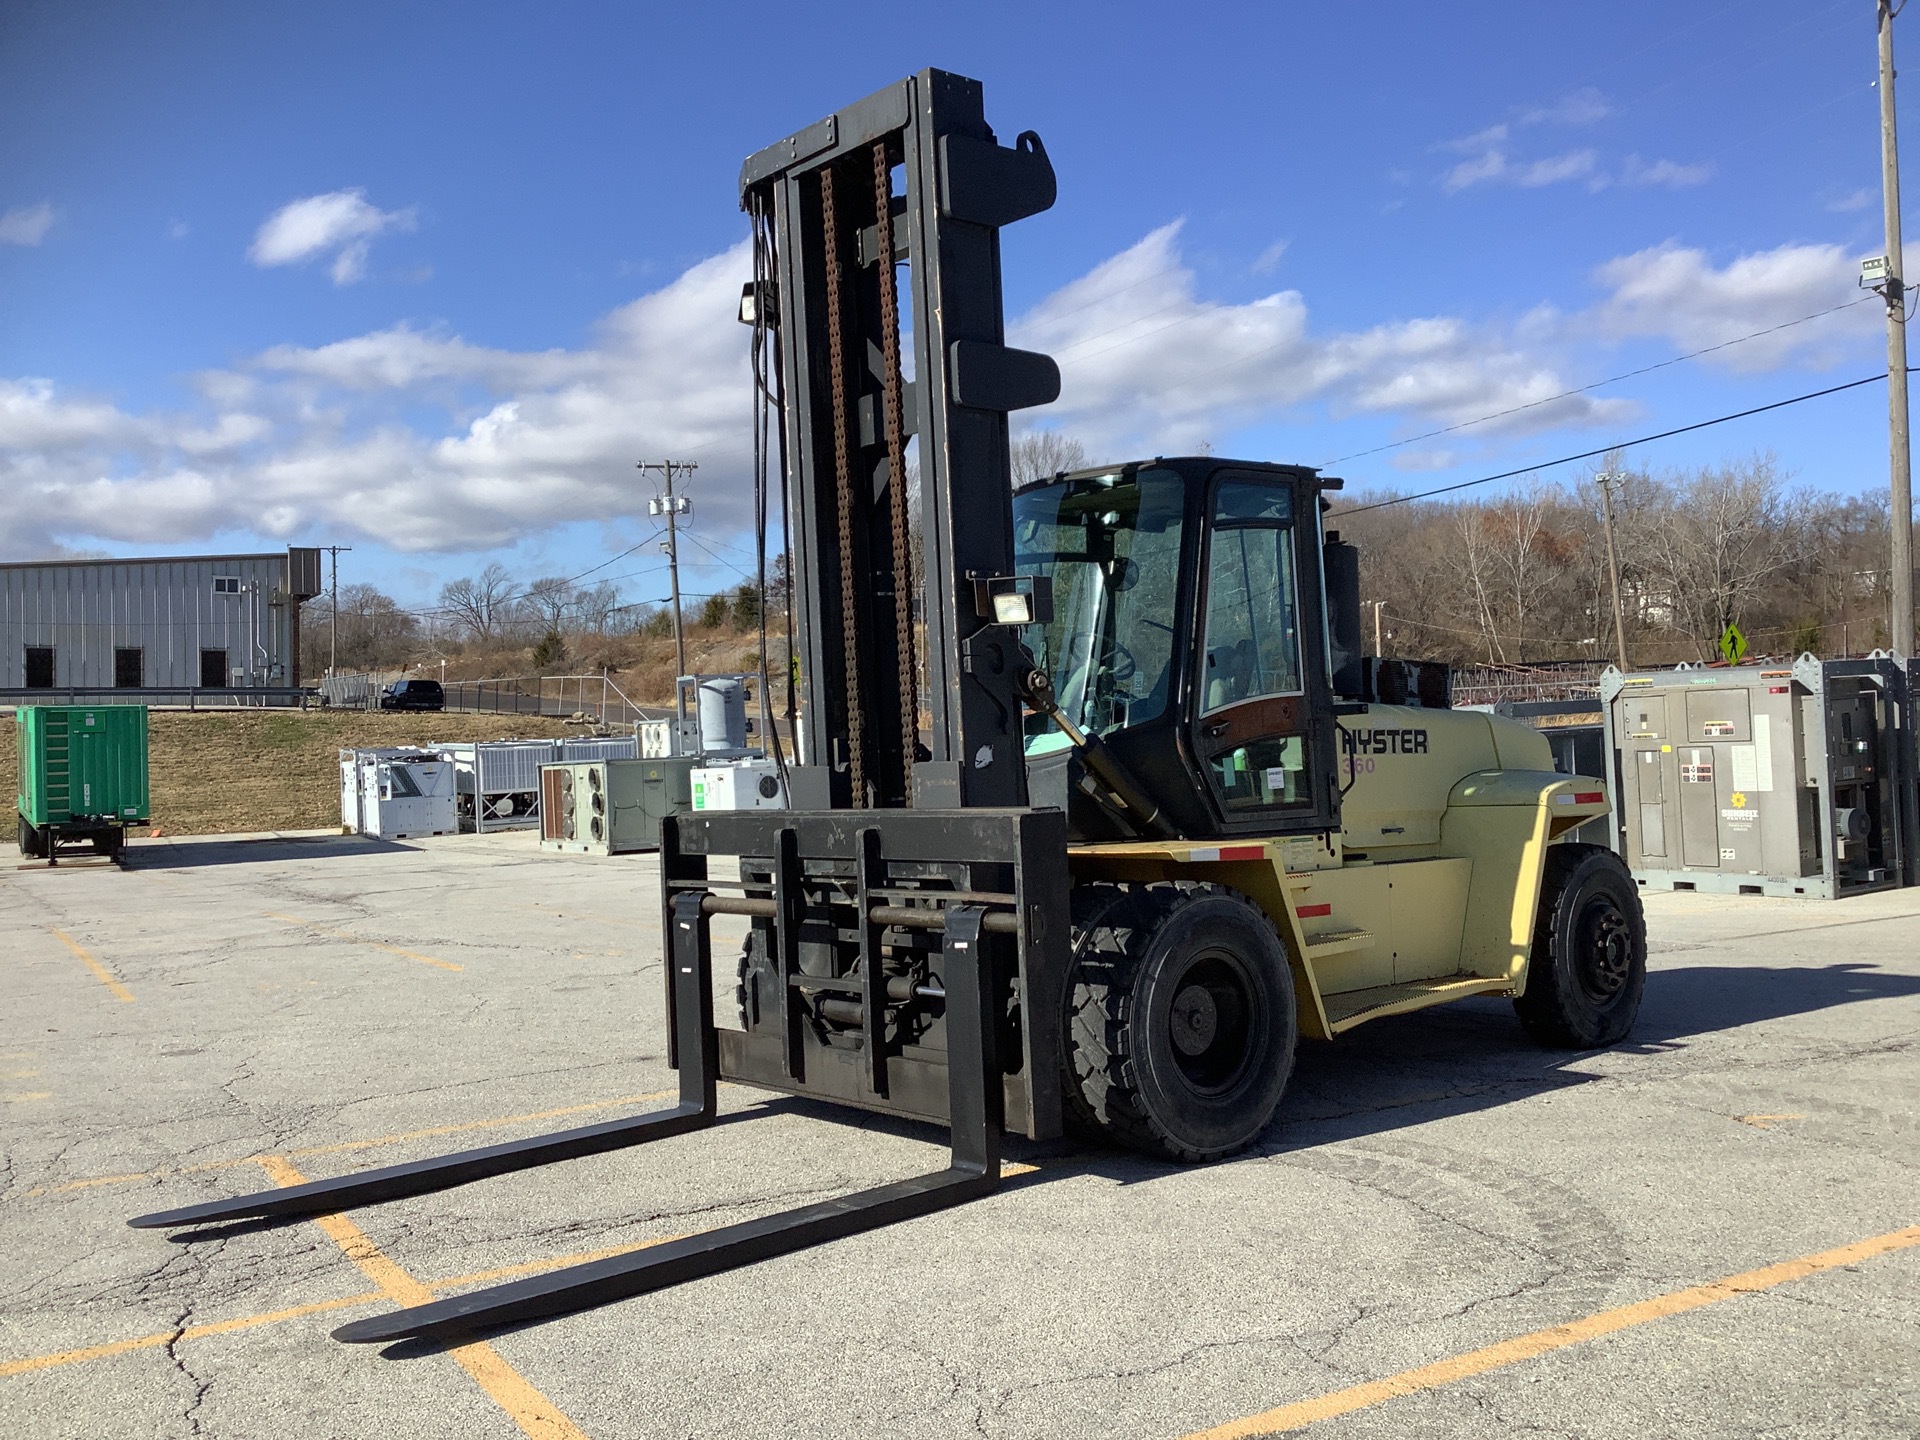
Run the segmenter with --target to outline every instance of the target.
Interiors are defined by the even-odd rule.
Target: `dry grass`
[[[166,835],[331,827],[339,823],[338,752],[341,748],[577,735],[582,731],[557,720],[505,715],[256,710],[224,712],[153,711],[150,715],[150,778],[152,821]],[[14,720],[0,716],[0,796],[16,796],[18,779]]]

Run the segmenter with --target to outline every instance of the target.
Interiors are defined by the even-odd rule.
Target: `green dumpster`
[[[60,845],[89,842],[102,853],[118,853],[128,827],[149,822],[148,713],[145,706],[105,705],[101,706],[22,706],[17,709],[19,846],[23,855],[53,860]]]

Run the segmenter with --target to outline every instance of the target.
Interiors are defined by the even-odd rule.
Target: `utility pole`
[[[1601,492],[1603,509],[1603,525],[1606,543],[1618,664],[1623,672],[1630,670],[1624,633],[1623,610],[1614,531],[1614,521],[1611,494],[1612,486],[1624,480],[1624,473],[1613,470],[1605,470],[1596,475],[1595,480]]]
[[[1385,601],[1381,600],[1362,602],[1373,607],[1374,656],[1383,658],[1384,654],[1382,643],[1382,612]]]
[[[1911,480],[1905,315],[1892,38],[1892,24],[1896,8],[1890,0],[1877,0],[1879,77],[1886,263],[1882,292],[1887,304],[1892,540],[1891,546],[1892,594],[1890,644],[1897,653],[1909,656],[1913,651],[1914,625]]]
[[[687,476],[697,469],[697,462],[679,462],[668,460],[659,462],[640,462],[637,468],[644,472],[659,471],[664,475],[664,495],[649,500],[648,515],[666,517],[667,538],[662,547],[669,559],[673,631],[676,649],[676,681],[688,673],[683,628],[677,561],[677,515],[691,513],[690,498],[674,495],[675,475]]]
[[[322,548],[329,550],[331,564],[330,591],[330,632],[328,676],[334,675],[337,656],[338,602],[338,554],[345,551],[350,553],[352,547],[333,545]]]

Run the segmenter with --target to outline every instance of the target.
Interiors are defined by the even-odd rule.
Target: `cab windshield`
[[[1051,682],[1062,711],[1081,729],[1103,735],[1159,717],[1168,707],[1186,485],[1175,470],[1146,468],[1062,481],[1023,490],[1014,499],[1015,568],[1022,574],[1048,576],[1053,588],[1053,620],[1025,627],[1022,638]],[[1026,749],[1029,754],[1060,748],[1069,743],[1047,716],[1031,714],[1026,721]]]

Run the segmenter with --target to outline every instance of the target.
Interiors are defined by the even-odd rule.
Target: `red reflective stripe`
[[[1223,861],[1258,860],[1265,858],[1265,848],[1260,845],[1223,846],[1218,852],[1218,858]]]
[[[1306,905],[1298,908],[1297,915],[1301,918],[1311,918],[1329,916],[1331,911],[1331,905],[1329,904]]]
[[[1576,803],[1584,804],[1591,803],[1603,803],[1605,798],[1604,792],[1576,792],[1573,798]]]

